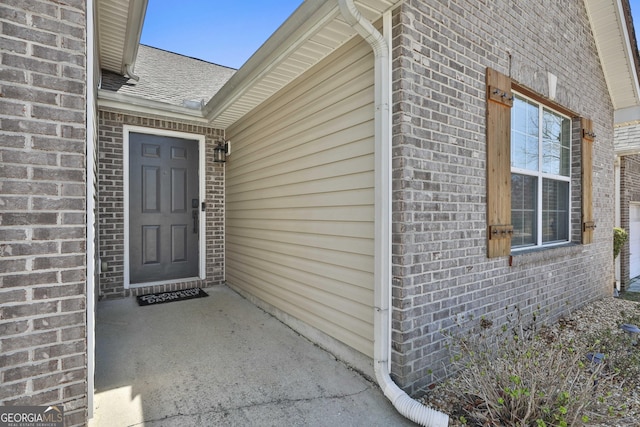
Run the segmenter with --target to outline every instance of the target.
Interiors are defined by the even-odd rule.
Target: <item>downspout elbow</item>
[[[338,0],[341,13],[346,22],[354,28],[372,47],[375,57],[375,104],[376,188],[376,255],[375,287],[374,296],[376,309],[374,313],[374,368],[376,379],[384,394],[394,406],[398,412],[407,418],[425,427],[448,427],[448,415],[430,408],[413,399],[391,379],[389,370],[391,326],[390,317],[391,305],[390,248],[391,244],[390,227],[391,220],[390,195],[391,178],[390,167],[391,150],[390,69],[390,47],[385,38],[370,22],[363,17],[351,0]],[[390,15],[385,15],[385,26],[389,25]]]
[[[376,378],[384,394],[393,405],[399,413],[408,419],[420,425],[427,427],[448,427],[449,423],[449,416],[446,414],[433,409],[426,406],[412,398],[408,394],[398,387],[396,383],[391,379],[386,367],[386,364],[379,361],[374,361],[376,366],[375,370]]]
[[[342,16],[350,26],[356,30],[361,37],[363,37],[372,48],[376,58],[385,58],[389,56],[389,51],[387,43],[383,35],[365,18],[362,15],[353,2],[353,0],[338,0],[339,5]]]
[[[140,80],[140,77],[132,72],[132,64],[126,64],[125,67],[125,72],[126,76],[132,79],[137,82],[138,81]]]

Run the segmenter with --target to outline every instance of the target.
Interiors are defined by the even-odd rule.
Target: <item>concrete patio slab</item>
[[[150,426],[406,426],[415,425],[396,412],[377,386],[227,287],[206,288],[210,297],[143,307],[137,306],[134,298],[99,302],[97,311],[96,388],[94,416],[89,427]]]

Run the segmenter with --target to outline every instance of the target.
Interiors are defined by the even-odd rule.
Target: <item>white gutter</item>
[[[141,37],[142,30],[148,4],[148,0],[131,0],[129,4],[125,37],[122,58],[122,62],[123,68],[120,73],[127,75],[138,82],[139,77],[134,74],[134,69]]]
[[[391,67],[390,42],[368,21],[361,15],[352,0],[338,0],[341,12],[344,18],[373,48],[375,59],[374,77],[375,95],[375,240],[374,302],[375,306],[374,319],[374,372],[381,389],[400,414],[421,425],[428,427],[447,427],[449,417],[445,414],[427,407],[413,399],[395,384],[390,376],[391,326],[391,112]],[[391,25],[391,14],[387,11],[383,17],[383,28],[388,37]]]
[[[621,191],[620,193],[621,185],[621,157],[616,154],[614,164],[614,197],[615,201],[614,210],[614,227],[620,227],[621,223]],[[616,290],[620,292],[621,274],[621,262],[619,256],[615,258],[614,273],[615,284],[614,285]]]
[[[169,119],[177,119],[190,121],[194,121],[205,124],[209,123],[204,117],[201,109],[193,109],[152,100],[122,94],[111,91],[100,89],[98,92],[98,106],[104,108],[112,108],[136,113],[151,114],[167,117]]]
[[[125,75],[130,78],[137,82],[138,81],[140,80],[140,77],[133,72],[133,65],[131,64],[126,64],[125,67]]]

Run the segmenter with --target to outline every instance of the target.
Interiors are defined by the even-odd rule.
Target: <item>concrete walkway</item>
[[[97,309],[96,388],[94,418],[89,422],[90,427],[151,426],[408,426],[415,425],[399,415],[377,387],[321,349],[311,343],[228,288],[222,286],[205,289],[210,297],[143,307],[137,306],[134,298],[100,302]]]
[[[640,276],[638,276],[631,279],[629,284],[627,287],[626,291],[629,292],[636,292],[636,293],[640,292]]]

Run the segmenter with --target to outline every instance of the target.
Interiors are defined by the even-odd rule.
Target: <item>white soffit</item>
[[[640,92],[637,72],[634,59],[636,54],[633,50],[630,36],[626,22],[626,18],[622,4],[622,0],[585,0],[585,2],[609,91],[612,99],[614,110],[620,110],[640,106]]]
[[[138,47],[148,0],[96,0],[98,45],[100,65],[101,68],[123,75],[127,65],[134,65]]]
[[[209,120],[212,126],[225,129],[341,46],[357,34],[342,18],[337,0],[306,0],[292,15],[205,106],[204,113]],[[381,17],[383,13],[398,6],[403,0],[355,0],[354,2],[365,18],[373,22]]]

